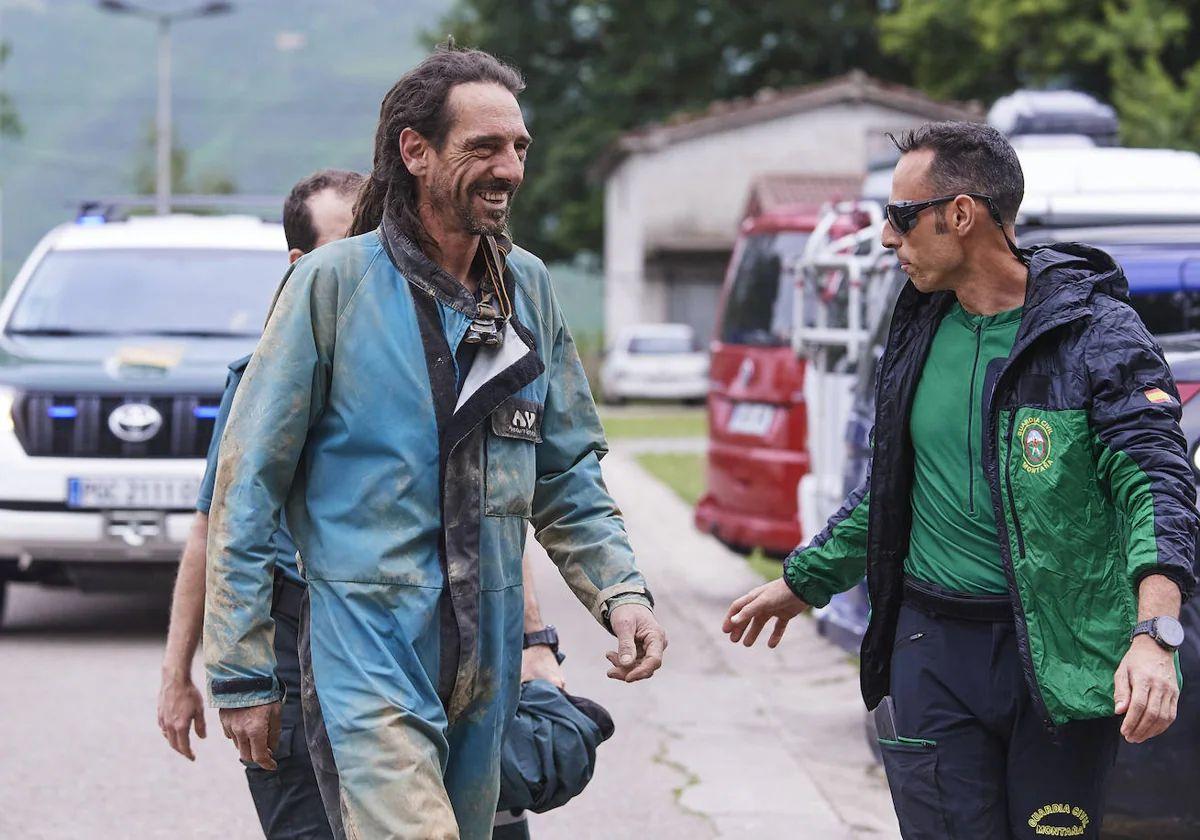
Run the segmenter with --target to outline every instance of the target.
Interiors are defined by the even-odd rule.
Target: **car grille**
[[[204,458],[207,454],[220,401],[220,395],[179,395],[169,396],[33,393],[20,394],[14,403],[13,416],[16,436],[29,456],[91,457],[96,458]],[[145,442],[129,442],[118,437],[110,427],[110,416],[120,405],[134,403],[152,406],[162,418],[161,427]]]

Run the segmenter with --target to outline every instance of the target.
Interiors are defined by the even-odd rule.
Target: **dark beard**
[[[458,220],[463,230],[472,235],[499,236],[508,234],[508,226],[512,202],[517,191],[509,184],[474,184],[466,190],[461,201],[456,200],[451,185],[435,182],[431,185],[430,198],[435,211],[440,211],[444,208],[449,208]],[[492,189],[509,192],[509,199],[503,210],[486,211],[483,215],[473,211],[472,200],[478,191]]]
[[[471,234],[493,236],[503,235],[507,233],[511,206],[511,195],[503,210],[491,211],[481,216],[472,211],[469,197],[465,205],[456,205],[454,209],[466,231]]]

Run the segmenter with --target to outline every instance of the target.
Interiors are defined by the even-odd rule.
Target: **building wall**
[[[661,301],[648,301],[644,272],[646,202],[640,190],[645,179],[641,177],[642,160],[631,157],[614,171],[606,181],[604,256],[605,290],[604,303],[606,345],[614,341],[619,327],[645,321],[662,322]]]
[[[757,175],[776,173],[845,174],[865,171],[870,154],[877,152],[885,131],[898,131],[924,123],[926,118],[872,104],[844,103],[675,143],[657,151],[629,155],[608,175],[605,194],[605,332],[610,340],[618,327],[634,323],[669,320],[670,284],[647,276],[646,257],[665,251],[680,253],[690,250],[728,253],[734,240],[751,183]],[[716,307],[716,285],[711,306]]]

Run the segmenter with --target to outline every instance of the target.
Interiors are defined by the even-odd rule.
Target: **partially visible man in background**
[[[274,588],[271,615],[275,626],[274,643],[279,679],[288,687],[281,720],[281,736],[273,755],[274,767],[247,766],[246,775],[265,836],[269,837],[332,838],[307,748],[301,711],[300,670],[297,639],[300,602],[304,586],[295,561],[296,548],[283,522],[270,540],[275,550]],[[189,739],[192,726],[202,739],[206,734],[202,697],[191,679],[191,668],[203,625],[208,519],[219,445],[232,399],[250,357],[246,356],[231,364],[208,455],[208,465],[197,504],[197,513],[181,558],[174,594],[158,703],[159,726],[172,748],[190,760],[195,760]],[[350,226],[355,198],[365,177],[352,171],[326,169],[304,178],[294,186],[284,204],[283,221],[290,264],[319,246],[344,237]]]

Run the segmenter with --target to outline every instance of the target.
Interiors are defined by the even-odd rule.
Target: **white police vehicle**
[[[114,221],[93,213],[50,231],[34,249],[0,304],[0,611],[9,582],[32,582],[94,590],[148,588],[170,581],[191,521],[229,362],[253,350],[274,291],[288,264],[282,226],[249,216],[169,215]]]

